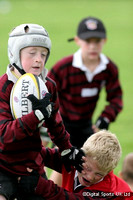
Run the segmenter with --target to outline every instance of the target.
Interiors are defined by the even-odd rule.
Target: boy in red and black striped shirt
[[[89,136],[100,129],[108,129],[110,123],[116,120],[117,115],[121,112],[123,106],[122,95],[122,90],[119,78],[119,74],[117,66],[105,55],[102,52],[107,37],[106,34],[106,30],[102,21],[96,18],[92,17],[87,17],[80,22],[78,28],[76,36],[68,41],[74,40],[76,44],[81,48],[72,55],[66,57],[57,62],[51,69],[48,74],[49,78],[50,77],[56,82],[59,95],[60,107],[60,112],[62,116],[66,129],[70,134],[70,140],[73,145],[80,148]],[[107,104],[97,118],[96,123],[92,124],[93,115],[97,105],[102,88],[105,88],[106,92],[106,98]]]
[[[0,77],[0,200],[11,199],[17,195],[19,196],[19,189],[21,192],[21,188],[18,188],[18,176],[28,175],[27,171],[27,167],[30,167],[38,171],[38,173],[44,177],[46,177],[44,169],[44,164],[42,154],[42,144],[40,134],[40,126],[48,127],[52,141],[58,146],[60,151],[66,150],[73,155],[79,150],[73,147],[72,146],[69,140],[69,135],[64,126],[59,111],[59,103],[56,86],[54,81],[47,77],[47,70],[45,67],[46,62],[50,54],[51,46],[51,41],[47,32],[44,27],[36,24],[21,24],[12,30],[9,36],[8,45],[8,55],[10,63],[5,74]],[[14,119],[11,112],[10,103],[10,96],[12,88],[19,78],[26,73],[31,73],[41,78],[45,82],[48,92],[43,99],[38,99],[34,96],[32,94],[27,97],[32,103],[32,112],[19,118]],[[42,197],[31,194],[21,194],[21,199],[41,200]],[[52,102],[54,105],[54,109],[52,109]],[[66,167],[69,167],[66,161]],[[47,109],[49,105],[51,109]],[[68,158],[66,153],[66,160]]]

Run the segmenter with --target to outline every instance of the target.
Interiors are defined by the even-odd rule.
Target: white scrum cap
[[[8,46],[8,57],[11,65],[13,65],[15,63],[18,67],[18,68],[22,69],[22,67],[20,59],[20,50],[26,47],[33,46],[39,46],[44,47],[48,49],[48,53],[47,60],[48,58],[50,53],[51,47],[51,41],[49,37],[48,33],[45,29],[45,28],[37,24],[22,24],[13,29],[9,35]]]

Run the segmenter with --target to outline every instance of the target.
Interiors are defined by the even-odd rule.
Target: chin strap
[[[22,69],[20,69],[15,63],[11,64],[18,70],[21,75],[25,74],[26,72]]]

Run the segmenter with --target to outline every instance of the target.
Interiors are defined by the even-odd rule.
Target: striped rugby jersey
[[[8,80],[8,75],[4,74],[0,79],[0,170],[8,171],[14,174],[28,174],[27,170],[27,166],[34,169],[38,170],[41,175],[44,171],[44,166],[43,159],[41,153],[42,146],[41,141],[39,129],[37,128],[39,121],[35,115],[33,111],[30,113],[15,120],[13,119],[10,108],[10,96],[11,90],[14,84],[11,80]],[[44,124],[49,130],[51,138],[56,145],[60,148],[60,151],[70,148],[71,146],[69,139],[69,134],[65,130],[59,111],[58,113],[59,105],[57,96],[57,92],[55,84],[50,78],[46,77],[47,82],[46,83],[48,90],[52,95],[51,101],[54,103],[54,111],[51,118],[47,120],[48,121]]]
[[[118,114],[122,109],[123,105],[122,96],[122,90],[121,85],[119,79],[118,69],[116,65],[108,58],[102,54],[100,56],[102,61],[104,61],[103,65],[97,67],[93,74],[88,71],[86,67],[82,65],[79,51],[74,54],[75,55],[70,55],[62,59],[55,64],[51,69],[48,74],[49,78],[50,77],[56,82],[59,95],[60,105],[60,111],[63,118],[72,123],[73,121],[92,120],[93,114],[95,110],[99,97],[102,88],[105,88],[106,92],[106,99],[107,103],[103,109],[99,116],[106,117],[110,122],[115,121]],[[77,57],[79,61],[76,61]]]

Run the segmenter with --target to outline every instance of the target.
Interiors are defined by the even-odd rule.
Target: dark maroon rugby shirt
[[[11,114],[10,105],[10,96],[11,90],[13,86],[13,82],[8,80],[7,74],[4,74],[0,79],[0,170],[5,170],[11,172],[15,174],[27,174],[27,166],[34,169],[39,170],[40,174],[44,172],[44,166],[43,159],[41,153],[42,146],[40,136],[39,129],[37,128],[39,121],[33,112],[15,120],[14,121]],[[62,123],[62,119],[58,111],[59,106],[59,102],[58,102],[55,84],[50,78],[46,78],[47,80],[46,85],[49,91],[52,95],[51,101],[55,103],[55,109],[51,119],[47,120],[47,124],[44,126],[48,127],[51,135],[51,138],[54,142],[60,149],[60,151],[71,147],[69,139],[69,134],[65,130],[64,126]]]
[[[49,78],[50,77],[56,82],[59,95],[60,105],[60,111],[62,116],[67,119],[71,121],[74,120],[91,120],[98,101],[100,92],[103,86],[105,86],[106,91],[107,95],[106,99],[108,103],[105,107],[100,116],[107,117],[110,121],[110,122],[114,121],[119,112],[121,111],[123,106],[122,97],[122,91],[118,75],[118,68],[110,59],[108,65],[107,63],[107,68],[94,76],[92,81],[90,83],[86,78],[85,73],[78,68],[72,66],[73,55],[64,58],[57,62],[51,69],[48,74]],[[90,97],[82,97],[81,94],[81,90],[84,88],[95,88],[99,89],[97,95]]]

